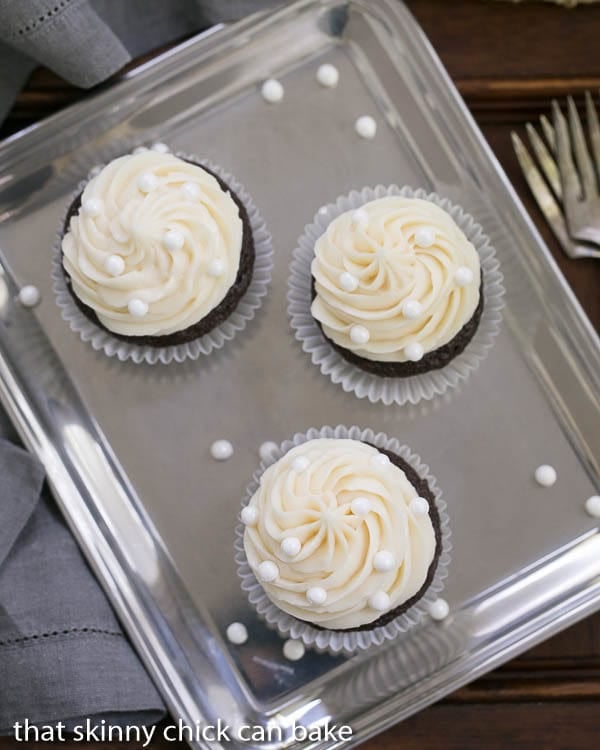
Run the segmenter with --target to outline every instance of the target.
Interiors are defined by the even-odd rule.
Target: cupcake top
[[[392,196],[371,201],[334,219],[317,242],[311,270],[314,281],[315,295],[311,310],[313,316],[321,325],[326,336],[336,344],[366,359],[382,362],[419,361],[426,354],[450,342],[473,316],[479,303],[480,291],[480,266],[478,253],[448,213],[433,203],[425,200]]]
[[[242,512],[245,525],[244,546],[248,562],[269,597],[279,608],[301,620],[331,629],[352,629],[368,625],[406,602],[423,588],[436,552],[436,539],[427,500],[420,497],[401,469],[374,447],[355,439],[313,439],[292,449],[263,473],[258,489]]]
[[[130,336],[152,336],[172,334],[196,324],[221,302],[236,279],[240,263],[243,229],[238,206],[213,175],[201,167],[170,154],[146,150],[113,160],[88,182],[81,196],[81,204],[62,240],[63,265],[75,295],[95,312],[101,324],[115,333]]]

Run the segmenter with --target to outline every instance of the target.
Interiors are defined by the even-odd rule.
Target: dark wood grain
[[[548,110],[550,98],[600,87],[600,5],[569,10],[538,3],[514,5],[490,0],[407,0],[476,117],[494,151],[592,322],[600,328],[600,262],[572,260],[563,255],[531,198],[512,151],[509,131],[514,127],[522,134],[525,122]],[[589,618],[452,695],[440,703],[364,744],[365,750],[390,750],[399,746],[406,750],[506,750],[592,750],[600,737],[600,614]],[[1,137],[85,95],[45,71],[36,71],[27,88],[19,98],[8,123],[0,131]],[[0,750],[19,747],[12,739],[0,739]],[[157,742],[153,748],[168,746]]]

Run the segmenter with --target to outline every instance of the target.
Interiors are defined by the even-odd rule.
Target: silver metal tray
[[[187,722],[222,720],[283,727],[287,738],[291,724],[351,723],[356,743],[416,711],[598,608],[600,601],[600,533],[582,506],[598,490],[600,449],[600,346],[592,329],[428,43],[404,6],[394,0],[355,2],[303,0],[279,11],[198,37],[136,71],[125,80],[0,145],[0,395],[27,446],[40,457],[64,513],[173,713]],[[232,556],[233,529],[243,490],[257,464],[259,444],[327,423],[369,426],[399,437],[429,462],[444,491],[453,523],[454,555],[446,592],[452,615],[442,624],[426,623],[399,641],[351,659],[309,654],[297,664],[283,660],[280,639],[255,618],[239,588]],[[274,280],[265,305],[245,333],[207,361],[166,367],[123,364],[92,351],[62,321],[50,287],[51,248],[67,198],[92,166],[139,142],[155,139],[221,163],[246,184],[272,230],[275,248]],[[296,239],[319,206],[354,187],[381,183],[409,184],[445,194],[475,216],[494,241],[505,277],[507,304],[502,331],[485,362],[462,389],[437,402],[410,408],[376,406],[343,392],[318,373],[292,336],[284,309],[288,268]],[[268,106],[258,94],[260,81],[273,74],[283,81],[286,93],[281,104]],[[230,648],[222,634],[232,619],[247,622],[252,637],[244,647]],[[43,302],[33,313],[15,303],[18,286],[33,282],[42,290]],[[314,81],[317,65],[332,61],[341,72],[339,88],[326,91]],[[372,113],[380,125],[374,142],[361,141],[352,130],[355,118]],[[209,445],[219,436],[232,440],[237,452],[227,464],[210,460]],[[559,481],[549,490],[535,486],[531,473],[543,461],[556,466]]]

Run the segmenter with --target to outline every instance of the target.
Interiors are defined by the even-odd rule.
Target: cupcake
[[[393,441],[377,447],[369,439],[382,443],[383,436],[342,427],[309,433],[319,437],[305,439],[300,436],[289,449],[285,444],[279,456],[261,475],[241,514],[243,527],[241,576],[260,612],[277,625],[282,632],[320,645],[341,646],[336,634],[367,634],[366,639],[345,641],[345,647],[364,647],[380,640],[371,641],[367,636],[395,620],[419,603],[432,584],[444,545],[440,515],[441,504],[435,482],[413,455]],[[261,603],[261,597],[248,577],[253,576],[270,604]],[[308,628],[290,626],[293,621]]]
[[[484,300],[480,260],[475,248],[448,213],[436,204],[422,199],[394,196],[387,196],[368,202],[356,209],[347,211],[336,217],[316,243],[311,267],[312,281],[312,314],[327,339],[343,358],[367,372],[386,377],[406,377],[442,368],[463,351],[476,332],[483,310]]]
[[[138,149],[133,153],[114,159],[89,180],[68,210],[60,249],[62,269],[67,290],[80,313],[114,340],[152,348],[176,347],[205,337],[230,318],[251,283],[255,262],[255,234],[245,201],[222,176],[207,167],[162,151]]]

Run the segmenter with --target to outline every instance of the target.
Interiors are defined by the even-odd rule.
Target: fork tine
[[[597,111],[594,105],[593,99],[590,92],[586,91],[585,95],[586,103],[586,110],[590,140],[595,161],[598,178],[600,180],[600,128]]]
[[[526,130],[532,147],[538,160],[538,162],[556,197],[560,199],[562,195],[561,183],[557,165],[554,159],[541,138],[533,126],[529,123],[526,123]]]
[[[575,206],[579,200],[580,194],[580,186],[579,181],[571,153],[570,139],[568,130],[567,123],[557,102],[553,99],[552,107],[554,130],[556,138],[556,148],[557,158],[561,180],[563,199],[567,215],[569,215],[569,207]]]
[[[585,198],[593,198],[597,193],[597,188],[593,165],[587,146],[580,118],[573,99],[570,95],[568,98],[568,115],[570,127],[573,149]]]
[[[540,123],[546,139],[552,152],[555,153],[556,151],[556,141],[555,132],[553,127],[546,115],[542,115],[540,118]]]

